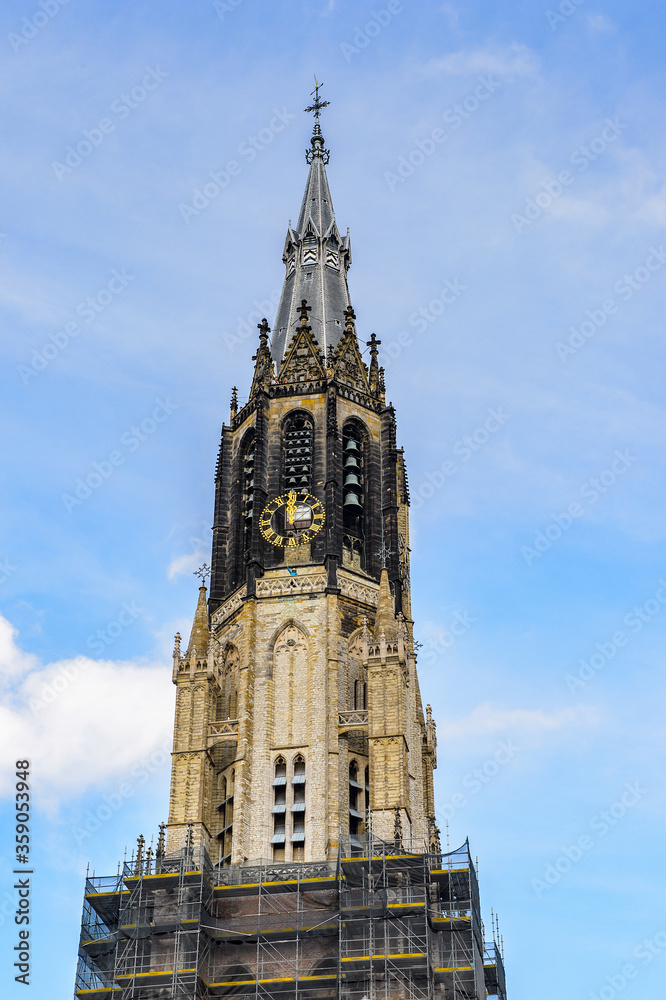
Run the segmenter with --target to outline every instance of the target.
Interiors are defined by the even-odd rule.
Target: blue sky
[[[453,848],[468,836],[479,861],[485,921],[492,905],[500,915],[511,1000],[661,996],[666,952],[663,854],[665,561],[663,327],[666,244],[664,10],[650,2],[481,3],[241,2],[45,3],[19,1],[0,12],[4,117],[0,231],[2,336],[3,513],[0,543],[1,945],[5,970],[11,953],[12,761],[29,755],[34,771],[34,996],[71,996],[85,867],[112,874],[125,848],[166,818],[173,701],[169,662],[174,631],[188,632],[197,598],[193,571],[208,554],[215,454],[233,383],[247,396],[256,324],[280,291],[283,234],[300,206],[310,122],[303,113],[316,71],[331,102],[322,125],[331,153],[329,176],[339,227],[350,227],[354,260],[349,279],[360,334],[380,336],[411,484],[413,597],[423,694],[433,705],[439,733],[438,812]],[[74,504],[77,480],[97,471],[100,485]],[[192,201],[214,173],[225,187],[205,203]],[[3,996],[24,996],[4,971]]]

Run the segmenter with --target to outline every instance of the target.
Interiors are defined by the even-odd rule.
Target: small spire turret
[[[269,335],[271,331],[266,318],[262,318],[261,323],[257,325],[259,332],[259,346],[256,353],[252,358],[255,362],[255,369],[250,394],[251,398],[257,391],[269,388],[274,376],[274,366],[269,344]]]
[[[372,332],[370,341],[366,342],[370,350],[371,359],[369,373],[369,383],[370,389],[373,395],[377,395],[380,390],[380,370],[378,364],[378,347],[382,342],[376,339],[376,335]]]

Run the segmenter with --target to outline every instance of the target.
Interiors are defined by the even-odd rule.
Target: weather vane
[[[319,120],[322,109],[328,106],[330,102],[321,100],[319,92],[323,84],[319,83],[315,77],[315,88],[312,94],[315,98],[313,103],[304,110],[307,112],[314,112],[314,119],[313,134],[311,140],[311,148],[306,151],[306,163],[311,164],[315,158],[321,158],[324,164],[329,163],[330,151],[324,148],[324,139],[321,130]]]
[[[315,75],[314,79],[315,81],[315,89],[311,92],[311,96],[314,95],[315,99],[312,105],[305,109],[306,112],[314,112],[315,120],[318,120],[322,109],[329,106],[330,102],[326,101],[321,101],[319,95],[319,90],[323,85],[318,82]]]
[[[210,566],[205,562],[199,569],[193,572],[193,575],[200,577],[202,582],[202,585],[205,586],[206,580],[210,575]]]

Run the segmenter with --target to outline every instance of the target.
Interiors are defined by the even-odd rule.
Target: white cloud
[[[534,76],[538,69],[538,58],[526,45],[515,42],[503,48],[481,48],[462,50],[431,61],[425,67],[426,75],[435,76],[442,74],[456,76],[460,76],[489,73],[504,77],[527,76]]]
[[[188,553],[175,557],[169,564],[167,570],[167,575],[169,580],[175,579],[179,576],[194,573],[201,564],[202,559],[204,555],[203,551],[199,551],[192,553]]]
[[[129,769],[167,741],[172,731],[174,694],[168,665],[90,659],[83,656],[44,665],[34,656],[24,653],[16,643],[16,630],[0,615],[0,675],[3,693],[0,703],[0,755],[4,763],[0,776],[0,794],[8,794],[13,783],[13,762],[27,757],[31,762],[33,793],[40,805],[52,811],[63,801],[76,797],[92,785],[101,785],[126,774]]]

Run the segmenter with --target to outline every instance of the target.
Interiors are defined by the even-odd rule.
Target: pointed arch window
[[[283,429],[283,482],[285,490],[293,490],[310,493],[312,486],[314,430],[311,418],[302,411],[297,411],[286,418]]]
[[[353,706],[355,710],[367,710],[367,684],[363,677],[354,681],[354,704]]]
[[[284,757],[280,756],[276,758],[274,767],[273,790],[273,805],[272,809],[273,823],[273,834],[271,840],[273,848],[273,860],[278,861],[285,861],[286,823],[286,796],[287,786],[286,761]]]
[[[292,784],[292,804],[291,808],[292,820],[292,833],[291,837],[292,849],[292,857],[294,861],[305,861],[305,826],[306,792],[305,758],[299,754],[294,758]]]
[[[221,863],[227,865],[231,864],[232,854],[234,797],[235,772],[233,768],[228,775],[222,778],[220,789],[221,800],[218,809],[220,816],[220,831],[217,836],[220,846]]]

